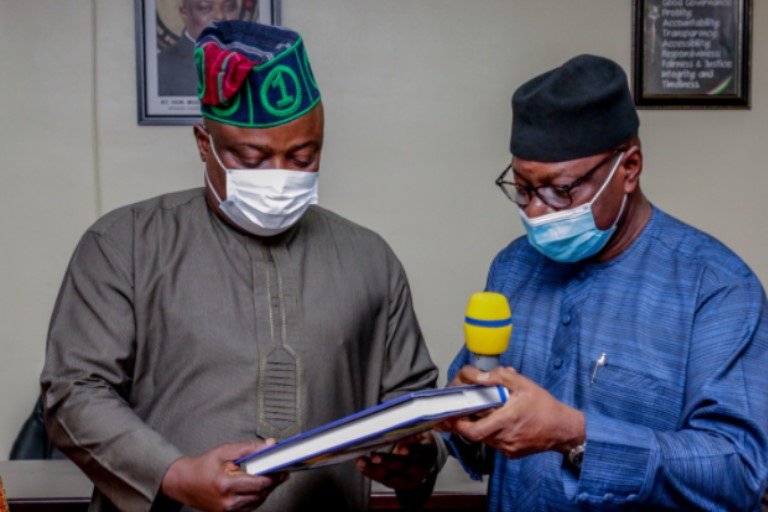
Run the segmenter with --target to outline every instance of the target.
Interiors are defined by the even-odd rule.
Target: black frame
[[[690,94],[648,95],[643,91],[647,76],[644,68],[645,54],[645,13],[646,0],[633,0],[632,66],[633,90],[635,102],[638,108],[659,109],[747,109],[751,108],[751,68],[753,0],[736,0],[743,13],[739,29],[738,46],[740,53],[738,57],[739,67],[739,82],[736,95],[713,96],[698,94]]]
[[[147,105],[146,60],[145,24],[146,14],[146,0],[134,0],[135,26],[136,50],[137,103],[137,121],[139,125],[193,125],[202,119],[199,115],[179,114],[174,115],[166,114],[149,114]],[[278,26],[281,22],[281,0],[260,0],[264,2],[269,2],[271,9],[271,24]]]
[[[573,198],[571,195],[571,191],[582,184],[587,180],[598,170],[613,158],[621,150],[613,150],[609,156],[602,160],[578,178],[566,185],[555,186],[550,184],[541,186],[534,187],[530,186],[526,187],[530,196],[536,196],[549,207],[559,211],[565,209],[570,208],[573,203]],[[568,194],[568,204],[560,207],[551,204],[538,190],[546,188],[560,189]],[[513,197],[504,185],[510,185],[515,186],[514,182],[505,181],[504,179],[511,169],[514,173],[514,170],[511,162],[494,182],[500,188],[507,198],[518,206],[522,208],[526,207],[530,202],[522,204]]]

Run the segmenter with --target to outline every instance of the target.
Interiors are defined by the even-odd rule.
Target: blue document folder
[[[483,386],[473,385],[424,390],[410,393],[337,420],[284,440],[266,449],[250,454],[235,461],[242,469],[250,474],[266,474],[284,471],[295,471],[333,464],[352,459],[393,444],[399,440],[429,430],[439,423],[449,418],[464,416],[503,405],[509,396],[507,390],[500,386]]]

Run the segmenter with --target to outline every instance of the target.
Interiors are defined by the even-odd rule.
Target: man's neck
[[[627,207],[614,235],[611,239],[606,247],[595,257],[595,261],[602,262],[608,261],[617,257],[629,248],[640,235],[650,219],[652,213],[652,209],[651,205],[639,189],[627,198]]]

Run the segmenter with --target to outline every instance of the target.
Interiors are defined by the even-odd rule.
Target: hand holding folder
[[[423,432],[398,441],[390,452],[373,452],[371,455],[357,459],[358,467],[364,475],[393,489],[400,490],[407,490],[416,488],[428,479],[436,468],[437,458],[437,447],[433,435],[429,432]]]

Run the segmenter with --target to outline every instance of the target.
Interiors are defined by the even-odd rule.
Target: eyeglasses
[[[512,164],[506,167],[499,177],[495,180],[495,184],[500,187],[506,196],[520,207],[524,208],[529,205],[534,195],[553,209],[560,210],[570,207],[573,202],[572,191],[586,181],[599,169],[614,157],[621,150],[617,149],[581,176],[568,185],[547,185],[536,187],[505,180],[509,172],[513,171]]]

